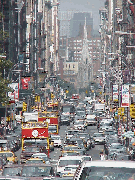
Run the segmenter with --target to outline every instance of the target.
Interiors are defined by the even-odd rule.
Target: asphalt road
[[[87,152],[88,155],[91,155],[92,159],[95,160],[100,160],[100,158],[99,154],[102,149],[104,149],[104,146],[102,145],[94,145],[96,146],[88,151]],[[53,160],[58,160],[60,155],[61,155],[61,148],[55,148],[54,151],[50,152],[50,159]],[[59,134],[63,140],[62,141],[64,142],[66,135],[66,134],[68,130],[69,126],[61,126],[60,125]],[[97,127],[95,126],[88,126],[87,130],[85,131],[91,135],[93,135],[93,133],[98,132],[97,129]],[[16,152],[15,153],[15,154],[18,158],[20,162],[20,157],[21,149],[20,149]]]
[[[100,158],[99,154],[102,149],[104,149],[104,146],[102,145],[94,145],[96,146],[88,151],[87,152],[88,155],[91,155],[92,159],[95,160],[100,160]],[[60,153],[61,148],[55,148],[53,152],[50,153],[50,158],[53,160],[58,160],[60,155],[61,155],[61,151]],[[64,142],[66,134],[69,127],[67,126],[60,126],[59,133],[59,134],[63,140]],[[95,126],[88,126],[87,130],[85,131],[91,135],[93,135],[93,133],[98,132],[97,129],[97,127]]]

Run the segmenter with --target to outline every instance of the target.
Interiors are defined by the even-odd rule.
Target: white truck
[[[24,114],[23,112],[23,117],[22,121],[24,122],[33,121],[37,122],[38,120],[38,112],[25,112]]]
[[[99,103],[95,103],[95,111],[105,111],[105,104]]]

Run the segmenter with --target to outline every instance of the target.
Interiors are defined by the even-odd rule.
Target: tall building
[[[88,35],[88,39],[92,36],[93,26],[93,21],[92,14],[87,12],[77,12],[77,13],[75,12],[73,17],[70,22],[70,37],[75,37],[79,36],[83,37],[83,30],[85,22],[85,17],[87,20],[87,25],[86,23]]]
[[[68,38],[65,36],[61,36],[59,41],[59,45],[61,58],[63,61],[63,65],[64,67],[62,73],[63,71],[63,78],[67,81],[72,82],[75,86],[76,88],[80,88],[88,86],[90,80],[91,81],[92,81],[94,76],[96,76],[97,72],[100,68],[100,36],[98,35],[93,35],[93,24],[92,26],[93,21],[87,23],[87,19],[89,22],[89,12],[87,17],[84,16],[85,13],[83,13],[84,21],[83,20],[82,25],[80,24],[79,28],[79,33],[75,34],[78,36]],[[75,63],[77,63],[77,67],[75,72]],[[89,64],[89,68],[84,69],[86,66],[87,68]],[[84,76],[84,72],[86,73]],[[84,63],[81,62],[84,61]]]
[[[22,75],[24,74],[24,70],[23,65],[25,57],[26,47],[26,37],[25,39],[26,33],[26,25],[27,27],[26,18],[26,0],[1,0],[0,3],[0,11],[1,15],[0,24],[0,28],[6,36],[6,41],[4,42],[1,41],[0,44],[0,53],[6,53],[6,55],[7,59],[11,60],[14,65],[13,64],[12,70],[14,70],[14,73],[10,74],[10,78],[14,80],[15,82],[18,78],[19,74]],[[17,72],[17,70],[20,70],[20,73]]]
[[[59,17],[60,25],[60,36],[67,36],[68,39],[70,36],[70,21],[72,18],[74,14],[74,11],[60,11],[58,17]]]

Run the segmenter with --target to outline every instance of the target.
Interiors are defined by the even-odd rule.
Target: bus
[[[49,135],[52,134],[58,134],[59,132],[59,122],[57,114],[57,112],[49,112],[46,111],[38,113],[38,121],[41,122],[47,122],[48,124],[48,131]]]
[[[42,148],[45,148],[48,156],[49,156],[49,145],[48,124],[47,122],[29,122],[25,123],[22,123],[22,151],[28,146],[45,146]]]
[[[79,166],[74,175],[74,180],[102,180],[106,179],[111,180],[111,179],[120,180],[135,180],[135,163],[132,161],[116,161],[108,160],[106,161],[97,160],[93,161],[85,161]]]

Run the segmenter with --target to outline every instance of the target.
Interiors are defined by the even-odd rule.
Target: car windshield
[[[90,138],[90,135],[88,134],[78,134],[78,137],[83,138]]]
[[[52,136],[51,139],[54,140],[60,140],[60,136]]]
[[[51,170],[53,169],[49,166],[50,167],[46,166],[47,167],[43,166],[24,166],[22,170],[22,176],[25,177],[41,177],[46,176],[47,177],[51,175],[52,174]]]
[[[104,135],[99,133],[95,134],[94,133],[93,137],[104,137]]]
[[[70,107],[63,107],[63,112],[67,112],[65,113],[70,112]]]
[[[41,145],[42,146],[42,144],[47,145],[47,139],[31,139],[31,140],[26,140],[26,139],[24,140],[24,146],[26,146],[26,149],[27,149],[27,146],[28,148],[32,148],[31,151],[34,150],[33,152],[39,152],[39,148],[36,146]],[[31,146],[34,146],[34,147]],[[33,149],[33,148],[35,148]],[[34,149],[35,149],[35,150]],[[36,150],[37,149],[37,150]]]
[[[105,131],[104,134],[107,135],[112,135],[116,133],[112,131],[111,131]]]
[[[4,153],[0,153],[0,157],[4,156],[7,157],[12,157],[13,155],[13,154],[9,152],[6,153],[2,152]]]
[[[69,119],[69,116],[67,115],[63,115],[62,114],[61,119]]]
[[[33,147],[27,146],[24,151],[25,152],[40,152],[40,148],[38,147]]]
[[[68,131],[68,135],[73,135],[78,133],[78,131],[73,131],[75,130],[71,131]]]
[[[53,132],[57,132],[57,126],[53,125],[55,126],[50,126],[49,124],[48,129],[49,134],[50,133]]]
[[[66,146],[65,145],[64,150],[67,150],[78,149],[78,146]]]
[[[77,121],[73,124],[76,125],[84,125],[84,121]]]
[[[94,118],[87,118],[88,121],[96,121],[96,119]]]
[[[46,162],[47,161],[49,161],[48,157],[44,155],[35,155],[37,154],[34,155],[33,153],[32,157],[34,158],[38,158],[42,159]]]
[[[106,122],[102,122],[101,121],[100,126],[110,126],[110,123],[108,122],[104,123]]]
[[[16,168],[12,167],[6,167],[3,169],[2,176],[17,176],[18,174],[18,177],[21,173],[22,167],[14,167]]]
[[[70,160],[66,159],[68,160],[60,160],[59,165],[61,167],[67,166],[70,165],[79,165],[81,162],[79,159],[75,160],[68,159]]]
[[[123,145],[121,144],[113,144],[109,147],[112,149],[117,148],[115,149],[119,149],[123,147]]]
[[[101,167],[85,167],[83,170],[82,174],[83,174],[81,179],[86,180],[102,180],[107,179],[124,180],[128,180],[130,179],[135,180],[135,174],[134,169],[130,168],[123,168]]]
[[[76,156],[80,154],[77,152],[67,152],[62,155],[64,156]]]
[[[77,111],[76,114],[78,116],[80,116],[85,115],[85,111]]]
[[[26,164],[32,164],[43,163],[43,160],[41,159],[37,160],[28,160],[27,159]]]

